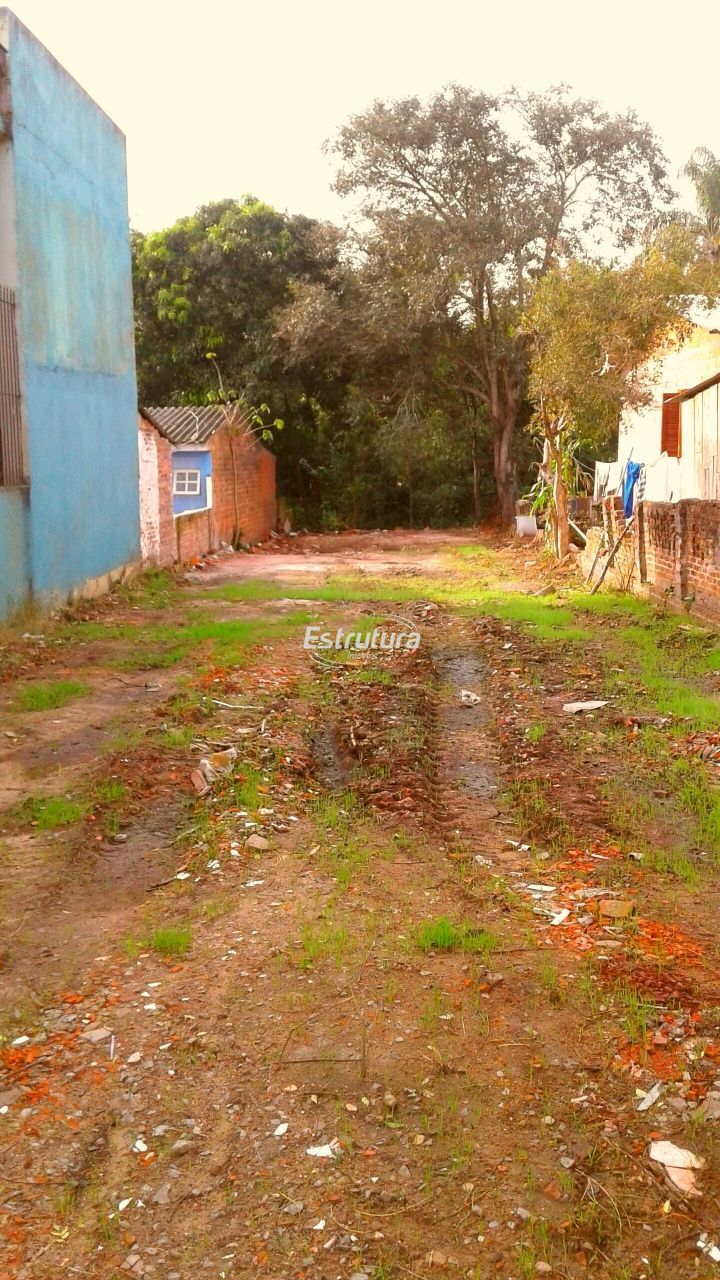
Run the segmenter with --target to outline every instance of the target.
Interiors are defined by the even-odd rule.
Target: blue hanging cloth
[[[632,515],[634,502],[634,491],[642,469],[643,464],[629,461],[626,465],[622,492],[624,512],[627,519]]]

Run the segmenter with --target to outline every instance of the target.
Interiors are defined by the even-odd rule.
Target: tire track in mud
[[[511,849],[504,847],[499,825],[502,821],[497,804],[500,782],[498,754],[491,736],[492,711],[489,696],[491,669],[485,657],[479,652],[476,638],[458,622],[445,622],[431,651],[438,682],[433,733],[437,746],[434,757],[435,789],[439,823],[451,848],[470,845],[475,857],[505,866],[517,866],[517,860]],[[462,701],[463,690],[475,696],[479,701]]]

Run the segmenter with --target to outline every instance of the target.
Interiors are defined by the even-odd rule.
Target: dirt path
[[[712,639],[615,604],[591,617],[569,596],[533,597],[548,577],[562,593],[573,579],[550,571],[539,554],[457,536],[395,534],[306,539],[271,554],[222,560],[178,588],[161,582],[49,628],[39,655],[11,636],[5,654],[6,807],[0,820],[5,918],[1,1090],[0,1277],[269,1277],[273,1280],[381,1280],[416,1276],[710,1276],[714,1264],[696,1245],[701,1232],[719,1238],[718,1179],[707,1103],[715,1088],[717,955],[707,914],[716,901],[711,815],[691,792],[684,745],[689,724],[650,708],[649,645],[658,630],[666,700],[693,667],[694,695],[713,708]],[[318,663],[301,647],[305,625],[368,627],[398,614],[412,616],[422,635],[418,652]],[[701,1155],[697,1199],[676,1192],[646,1148],[653,1133]],[[200,796],[189,779],[201,758],[230,749],[238,754]],[[566,717],[562,705],[611,683],[615,693],[594,717]],[[50,711],[21,709],[70,680],[84,688]],[[666,863],[629,847],[638,835],[629,794]],[[661,1099],[645,1112],[635,1106],[659,1080]],[[597,903],[630,903],[628,916],[602,914]],[[707,795],[713,766],[694,757]],[[646,683],[632,664],[642,647]]]

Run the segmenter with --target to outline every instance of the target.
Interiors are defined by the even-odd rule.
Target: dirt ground
[[[176,579],[155,573],[109,598],[0,633],[0,1279],[145,1276],[158,1280],[264,1276],[271,1280],[398,1280],[405,1277],[686,1277],[720,1275],[720,1170],[715,1137],[720,1115],[720,1006],[717,934],[720,803],[716,798],[719,639],[691,619],[612,595],[589,599],[573,566],[553,567],[542,550],[489,535],[391,532],[289,538],[255,554],[223,557]],[[418,650],[312,653],[302,646],[307,626],[326,631],[418,628]],[[677,1170],[652,1143],[673,1142],[693,1167]],[[565,704],[591,700],[604,705],[569,713]]]

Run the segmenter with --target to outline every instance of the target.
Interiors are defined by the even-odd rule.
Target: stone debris
[[[686,1149],[681,1148],[669,1141],[664,1140],[651,1142],[649,1149],[649,1158],[661,1166],[670,1185],[684,1196],[699,1197],[703,1194],[696,1185],[696,1172],[704,1168],[705,1160]]]
[[[112,1033],[110,1029],[102,1027],[91,1028],[81,1033],[79,1038],[92,1044],[97,1044],[111,1037]]]

